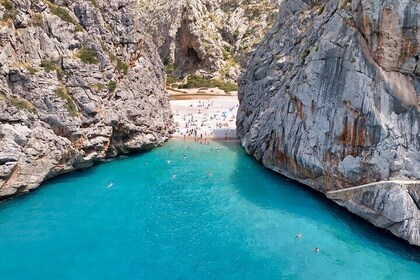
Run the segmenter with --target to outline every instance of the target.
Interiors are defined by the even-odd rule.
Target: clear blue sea
[[[164,146],[149,152],[104,163],[86,171],[77,172],[49,181],[33,193],[0,203],[0,279],[254,279],[420,279],[420,255],[419,251],[364,222],[305,187],[288,180],[265,169],[245,153],[238,144],[214,143],[208,146],[172,140]],[[320,248],[319,254],[311,250],[316,247]],[[303,238],[296,238],[297,233],[302,233]]]

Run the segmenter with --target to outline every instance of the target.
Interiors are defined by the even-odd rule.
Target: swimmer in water
[[[313,251],[318,253],[319,251],[320,253],[320,249],[317,247],[313,249]]]
[[[108,184],[107,188],[110,188],[115,184],[111,183],[109,184]]]
[[[176,179],[177,178],[175,174],[174,176],[173,174],[172,179]]]
[[[166,163],[169,164],[171,163],[171,160],[167,160]]]
[[[304,236],[300,233],[299,233],[295,236],[298,238],[302,238]]]

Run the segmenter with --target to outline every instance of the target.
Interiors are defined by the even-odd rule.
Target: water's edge
[[[354,213],[350,212],[347,208],[334,200],[327,197],[327,194],[311,187],[311,186],[266,167],[251,155],[244,153],[249,157],[256,162],[266,170],[273,175],[291,182],[297,187],[311,194],[313,198],[325,204],[339,215],[344,215],[356,222],[362,227],[366,227],[372,230],[376,233],[381,233],[386,238],[398,243],[407,250],[413,250],[414,253],[420,255],[420,247],[408,243],[408,241],[396,236],[389,231],[376,226],[371,222]],[[30,191],[19,192],[9,197],[0,199],[0,207],[3,202],[25,198],[26,196],[41,190],[43,186],[54,183],[62,178],[76,174],[80,175],[102,165],[107,163],[126,159],[128,157],[132,157],[151,152],[155,149],[158,149],[172,142],[186,143],[193,144],[197,144],[199,143],[192,138],[183,139],[179,137],[173,137],[168,139],[163,143],[150,149],[145,149],[133,150],[126,154],[120,154],[114,157],[104,158],[96,161],[92,161],[91,164],[86,167],[75,168],[66,172],[58,173],[53,176],[49,177],[45,180],[36,188],[29,190]],[[244,150],[239,139],[227,139],[213,138],[210,142],[218,143],[229,148],[229,145],[238,145]]]
[[[364,220],[350,213],[318,192],[266,168],[252,158],[237,143],[220,142],[203,145],[190,141],[172,140],[163,146],[146,153],[119,157],[93,167],[53,178],[33,192],[0,203],[0,273],[3,279],[26,279],[29,272],[38,280],[47,275],[57,278],[76,279],[82,275],[93,279],[98,276],[118,278],[124,275],[132,279],[173,279],[177,276],[183,279],[267,279],[306,279],[313,277],[325,280],[330,273],[346,280],[357,279],[413,279],[413,273],[420,273],[420,252],[392,235],[374,227]],[[321,253],[312,252],[315,247],[321,247]],[[303,236],[302,240],[294,237],[300,232]],[[104,271],[113,262],[113,269]]]

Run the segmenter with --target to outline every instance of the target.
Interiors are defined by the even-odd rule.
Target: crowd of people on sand
[[[201,101],[201,100],[189,104],[189,108],[194,109],[187,112],[181,113],[176,109],[176,119],[178,123],[178,126],[175,134],[185,139],[192,138],[197,142],[204,144],[209,144],[209,139],[217,138],[221,138],[226,140],[230,138],[234,138],[236,135],[235,123],[236,119],[236,113],[239,105],[230,106],[225,109],[217,107],[218,108],[213,108],[214,104],[214,100]]]

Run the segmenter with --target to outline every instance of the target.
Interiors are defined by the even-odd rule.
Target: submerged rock
[[[11,0],[0,5],[3,16],[0,24],[0,199],[35,188],[46,179],[61,173],[91,166],[94,162],[123,153],[150,149],[166,141],[172,128],[172,122],[169,101],[164,85],[165,77],[164,68],[151,38],[143,32],[143,28],[139,21],[139,15],[131,1],[98,0],[94,1],[38,1]]]
[[[281,5],[277,23],[268,33],[254,54],[247,70],[240,82],[240,105],[237,123],[237,131],[247,152],[253,155],[267,167],[325,193],[373,182],[401,180],[401,184],[380,183],[354,192],[350,191],[341,196],[329,196],[351,211],[407,240],[413,244],[420,245],[419,187],[404,183],[420,180],[420,74],[419,67],[420,41],[419,20],[420,3],[414,0],[363,1],[359,0],[344,1],[334,0],[315,1],[285,0]]]

